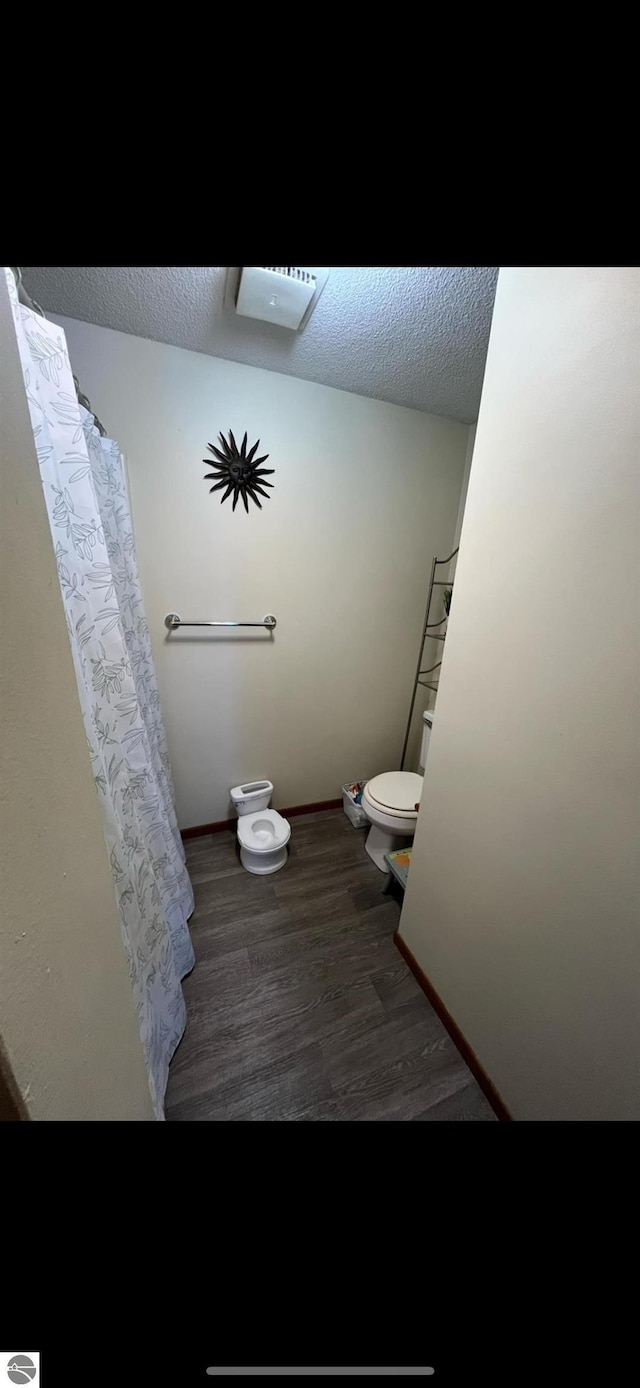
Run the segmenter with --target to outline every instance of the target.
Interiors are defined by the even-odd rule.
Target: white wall
[[[60,318],[80,384],[127,455],[142,583],[154,647],[182,827],[224,819],[231,813],[228,788],[247,779],[267,777],[274,781],[276,806],[294,805],[336,797],[343,781],[398,766],[432,555],[449,549],[455,526],[468,437],[466,426],[307,382]],[[239,442],[245,429],[275,469],[273,498],[249,515],[208,494],[206,444],[231,426]],[[163,616],[174,609],[185,619],[258,619],[273,612],[279,621],[275,635],[179,633],[166,640]]]
[[[31,1118],[42,1120],[153,1119],[153,1113],[99,810],[86,743],[60,591],[6,285],[0,281],[0,451],[2,490],[0,513],[0,560],[2,595],[0,610],[0,697],[3,731],[0,743],[0,837],[2,844],[2,914],[0,920],[0,1019],[4,1048]]]
[[[424,722],[422,713],[427,709],[435,709],[438,691],[428,689],[423,683],[417,687],[404,765],[405,769],[421,771],[419,763]],[[444,558],[459,546],[470,476],[476,430],[474,425],[469,428],[465,461],[456,522],[451,544],[446,551],[440,551],[436,557]],[[427,637],[423,646],[422,669],[428,670],[442,659],[442,642]],[[443,596],[444,588],[435,588],[431,601],[429,616],[430,624],[436,623],[444,613]],[[436,571],[436,577],[440,580],[453,583],[455,579],[457,556],[450,561],[449,567],[439,566]],[[429,677],[431,682],[439,680],[440,671],[436,668]],[[425,588],[425,605],[428,597],[428,584]],[[447,629],[440,625],[437,630],[441,633]]]
[[[638,696],[640,689],[638,628],[640,483],[638,364],[640,360],[640,271],[636,268],[514,268],[500,273],[445,659],[401,933],[517,1119],[640,1119],[640,941]]]
[[[453,550],[459,546],[468,490],[477,426],[473,424],[469,429],[467,447],[458,511],[452,545]]]

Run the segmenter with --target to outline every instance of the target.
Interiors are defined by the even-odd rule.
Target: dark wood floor
[[[385,879],[364,852],[365,831],[353,828],[341,809],[293,818],[289,862],[280,872],[262,878],[247,873],[239,863],[235,835],[226,832],[189,841],[187,859],[197,903],[191,926],[197,964],[184,985],[188,1016],[186,1032],[171,1065],[165,1112],[168,1120],[493,1120],[493,1112],[392,941],[401,910],[397,898],[381,894]]]

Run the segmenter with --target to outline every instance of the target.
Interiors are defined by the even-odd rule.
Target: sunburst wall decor
[[[221,448],[208,443],[208,447],[217,460],[215,464],[209,464],[209,460],[202,461],[216,470],[205,475],[205,480],[214,479],[215,485],[210,489],[211,493],[224,488],[220,501],[224,502],[233,492],[232,510],[235,510],[239,497],[241,497],[246,511],[249,512],[248,497],[262,510],[258,494],[270,500],[269,493],[263,488],[272,488],[273,484],[265,480],[266,476],[274,473],[275,469],[266,469],[258,466],[266,461],[268,454],[256,459],[255,455],[259,446],[259,438],[247,455],[247,433],[246,431],[239,451],[232,430],[228,429],[229,437],[228,442],[221,432],[219,436]]]

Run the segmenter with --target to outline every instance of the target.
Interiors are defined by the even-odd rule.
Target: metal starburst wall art
[[[241,497],[246,511],[249,512],[248,497],[262,510],[258,494],[270,500],[269,494],[264,488],[272,488],[273,484],[265,480],[267,475],[274,473],[275,469],[266,469],[259,466],[270,456],[268,454],[256,459],[255,455],[259,446],[259,438],[247,455],[247,435],[246,431],[239,451],[231,428],[228,441],[221,432],[218,436],[221,444],[221,449],[210,443],[207,446],[217,460],[213,465],[206,459],[204,463],[216,469],[205,475],[205,480],[214,479],[214,485],[210,488],[211,493],[224,489],[220,501],[224,502],[233,492],[232,510],[235,510],[239,498]]]

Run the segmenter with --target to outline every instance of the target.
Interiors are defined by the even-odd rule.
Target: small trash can
[[[342,786],[343,808],[351,823],[356,827],[361,827],[369,823],[368,818],[357,797],[361,795],[365,785],[365,780],[346,784]]]

